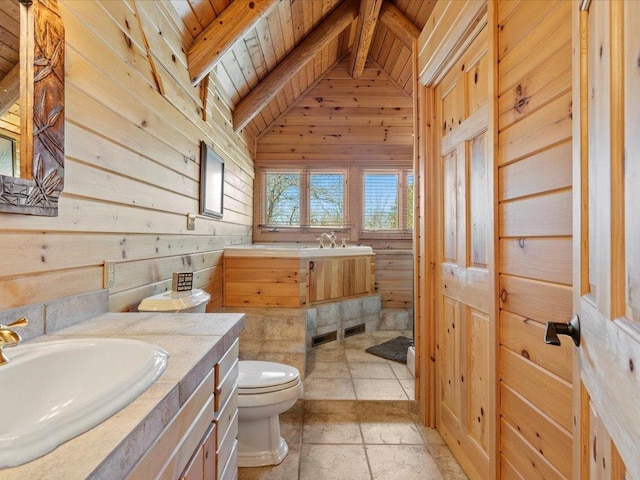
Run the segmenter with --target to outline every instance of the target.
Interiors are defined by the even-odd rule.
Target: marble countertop
[[[244,329],[244,314],[236,313],[202,314],[198,313],[188,314],[150,313],[107,313],[73,326],[34,339],[27,343],[84,337],[116,337],[142,340],[165,349],[170,355],[167,368],[158,381],[134,401],[110,418],[83,434],[61,445],[45,456],[18,467],[0,470],[0,480],[70,480],[93,479],[116,480],[124,477],[176,414],[195,389]]]

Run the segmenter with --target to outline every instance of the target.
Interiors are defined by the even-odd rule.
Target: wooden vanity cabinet
[[[237,468],[235,458],[237,450],[238,416],[238,401],[237,397],[238,387],[237,381],[239,364],[238,365],[239,343],[237,339],[232,346],[214,367],[215,390],[214,401],[214,418],[199,447],[195,451],[189,463],[181,476],[181,480],[232,480],[237,478]]]
[[[237,455],[238,409],[237,390],[239,342],[236,338],[234,343],[216,364],[128,475],[126,480],[233,480],[237,478]]]

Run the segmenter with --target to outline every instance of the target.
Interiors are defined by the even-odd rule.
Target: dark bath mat
[[[373,346],[366,349],[366,352],[387,359],[406,364],[407,362],[407,352],[408,348],[412,343],[411,339],[403,336],[400,336],[378,345]]]

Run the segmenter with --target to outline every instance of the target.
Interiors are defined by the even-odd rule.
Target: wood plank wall
[[[359,243],[372,246],[376,254],[376,292],[381,293],[382,307],[413,307],[413,270],[412,239],[409,233],[394,237],[382,235],[362,235],[359,228],[362,197],[362,169],[388,166],[412,169],[413,149],[413,100],[379,65],[369,60],[360,79],[352,79],[347,72],[348,59],[344,59],[312,87],[301,100],[257,141],[256,167],[304,166],[324,168],[329,167],[349,167],[348,223],[351,227],[340,230],[339,237],[349,237],[349,243]],[[257,214],[254,229],[254,241],[259,242],[286,241],[315,241],[316,233],[295,234],[264,232],[259,228]],[[256,209],[262,208],[260,200],[256,195]],[[256,183],[259,189],[259,174]]]
[[[110,290],[110,311],[122,311],[134,308],[143,297],[166,290],[173,271],[192,270],[195,274],[195,285],[213,294],[212,310],[222,303],[222,247],[227,243],[251,242],[253,195],[252,137],[232,133],[230,107],[221,100],[216,77],[211,76],[206,105],[207,120],[203,121],[200,88],[190,86],[182,45],[187,27],[174,21],[164,2],[114,0],[106,2],[60,0],[60,8],[66,31],[66,178],[58,217],[50,218],[11,214],[0,214],[0,309],[8,309],[103,288],[103,261],[116,261],[115,284]],[[194,231],[187,231],[187,213],[198,213],[199,190],[199,140],[206,140],[225,160],[224,218],[220,220],[197,216]],[[142,31],[151,49],[148,57]],[[164,95],[158,93],[158,84],[162,84]],[[150,59],[157,73],[155,79]]]
[[[499,193],[499,272],[500,316],[499,320],[500,436],[500,465],[503,478],[523,478],[572,479],[571,449],[572,415],[572,343],[564,340],[561,348],[543,344],[544,324],[548,321],[567,322],[572,313],[571,91],[571,1],[498,1],[499,105],[498,171]]]
[[[351,79],[347,71],[348,61],[343,59],[324,77],[270,129],[259,139],[257,147],[256,166],[291,164],[316,164],[320,166],[402,166],[411,167],[413,151],[413,100],[375,63],[368,61],[360,79]]]

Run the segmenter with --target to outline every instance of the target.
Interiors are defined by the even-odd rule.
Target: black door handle
[[[576,313],[569,323],[565,323],[547,322],[545,334],[545,343],[557,346],[562,345],[557,335],[567,335],[571,337],[576,346],[580,346],[580,323],[578,315]]]

